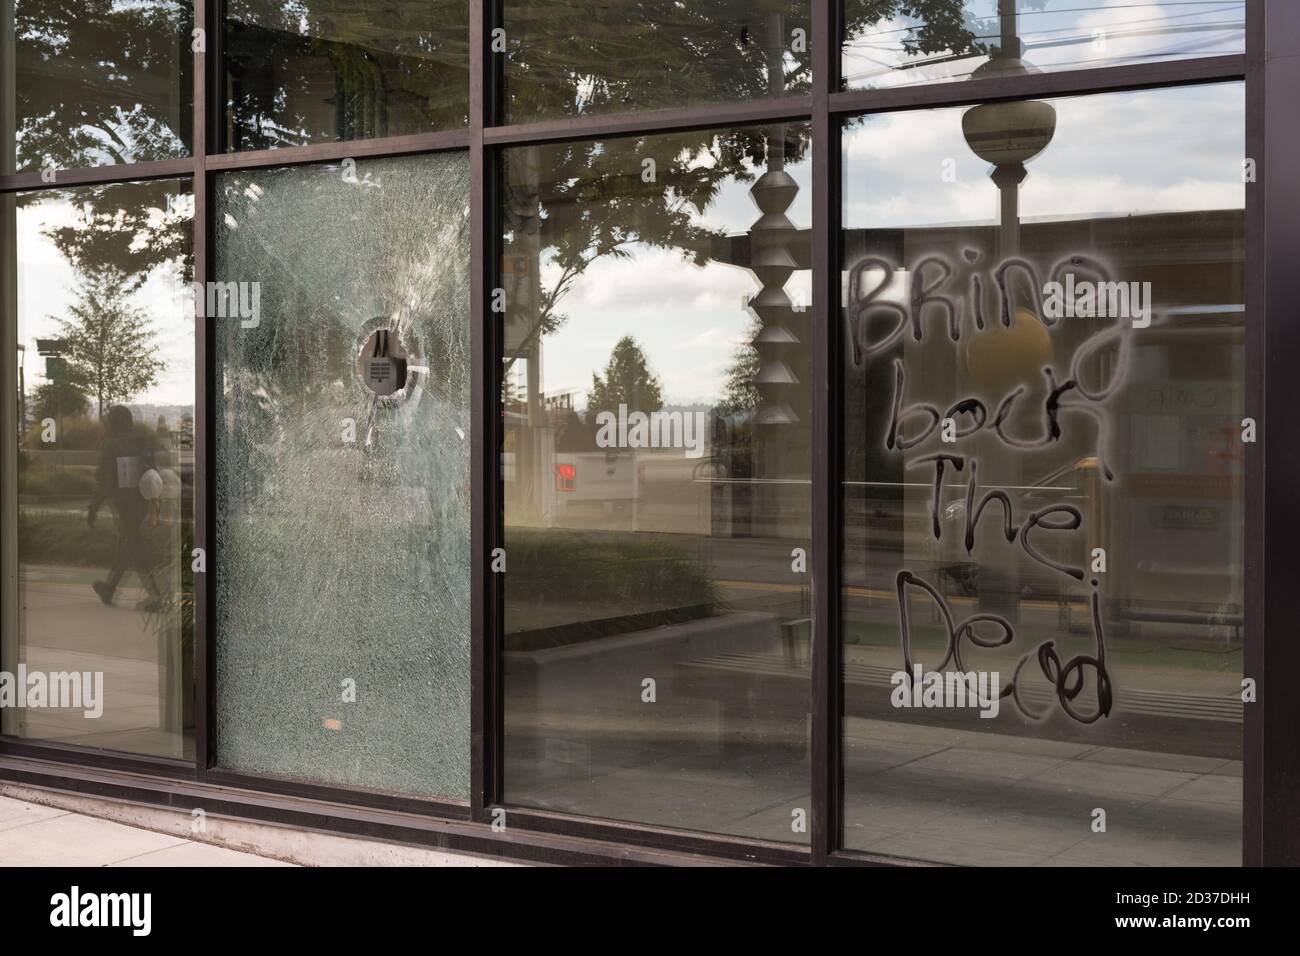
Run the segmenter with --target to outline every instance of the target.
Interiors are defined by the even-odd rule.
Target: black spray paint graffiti
[[[1053,367],[1043,369],[1047,387],[1041,434],[1034,438],[1010,434],[1007,422],[1027,389],[1019,385],[1000,399],[994,412],[976,395],[957,400],[944,411],[924,401],[905,404],[907,376],[902,359],[893,358],[894,392],[885,448],[902,453],[926,443],[946,419],[955,423],[948,440],[959,441],[988,428],[1006,449],[1035,450],[1061,440],[1065,416],[1088,417],[1096,426],[1099,469],[1107,483],[1115,479],[1108,462],[1108,418],[1103,408],[1127,378],[1132,346],[1132,329],[1119,323],[1088,338],[1072,354],[1068,377],[1060,383]],[[896,266],[878,257],[866,257],[850,269],[847,317],[852,365],[859,368],[900,341],[908,329],[917,343],[924,339],[923,315],[927,307],[943,314],[948,339],[955,344],[962,339],[964,302],[940,291],[957,270],[941,255],[920,258],[913,269],[913,284],[906,304],[881,299],[893,281]],[[1035,721],[1048,718],[1051,708],[1035,712],[1022,697],[1021,676],[1032,659],[1054,690],[1063,713],[1086,725],[1110,714],[1115,697],[1107,668],[1098,579],[1089,581],[1094,651],[1062,662],[1053,640],[1044,641],[1021,657],[1001,696],[1010,696],[1024,716]],[[1081,583],[1086,571],[1048,558],[1031,540],[1032,531],[1073,533],[1083,526],[1083,514],[1072,505],[1057,504],[1038,509],[1017,525],[1011,498],[1000,488],[986,492],[976,505],[978,461],[963,455],[933,454],[910,461],[906,467],[933,465],[932,535],[941,540],[940,511],[945,467],[961,471],[969,464],[965,501],[964,548],[972,555],[980,518],[992,503],[1002,507],[1002,532],[1008,544],[1017,543],[1030,560]],[[895,576],[905,672],[912,675],[910,589],[923,591],[934,602],[947,627],[946,651],[936,670],[967,671],[961,655],[963,642],[982,649],[1010,646],[1016,637],[1013,624],[998,614],[979,613],[957,622],[938,588],[904,568]],[[1010,279],[1015,275],[1032,284],[1030,294],[1024,297],[1036,319],[1049,330],[1058,323],[1040,307],[1039,295],[1044,286],[1033,263],[1014,257],[1003,262],[992,273],[1000,301],[999,318],[1010,329],[1017,306]],[[1051,282],[1084,269],[1101,282],[1111,281],[1105,264],[1086,256],[1069,256],[1050,270]],[[1117,356],[1108,379],[1095,388],[1085,384],[1084,367],[1092,359],[1112,347]],[[976,333],[987,328],[982,278],[972,270],[969,279],[969,305]],[[872,337],[871,320],[885,314],[896,319],[883,335]],[[1091,669],[1096,703],[1090,708],[1079,704]],[[864,293],[863,277],[876,271],[884,277]],[[978,262],[978,252],[966,249],[962,255],[971,266]],[[996,636],[981,635],[979,625],[998,629]],[[910,432],[904,427],[918,419],[923,421]]]

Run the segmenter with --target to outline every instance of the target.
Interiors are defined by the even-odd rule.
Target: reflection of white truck
[[[585,452],[555,452],[552,466],[551,499],[553,503],[552,513],[558,518],[581,516],[597,517],[631,512],[633,502],[638,496],[642,472],[634,451],[610,449]]]

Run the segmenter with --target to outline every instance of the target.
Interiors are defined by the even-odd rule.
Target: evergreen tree
[[[602,379],[593,373],[592,388],[588,395],[587,422],[594,423],[597,412],[606,411],[617,413],[620,404],[626,405],[629,410],[650,413],[660,410],[663,406],[661,383],[648,367],[647,359],[641,348],[631,336],[625,336],[616,343]]]

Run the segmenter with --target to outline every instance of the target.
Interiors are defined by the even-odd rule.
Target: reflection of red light
[[[576,491],[576,466],[572,464],[555,464],[556,485],[557,491],[569,493]]]

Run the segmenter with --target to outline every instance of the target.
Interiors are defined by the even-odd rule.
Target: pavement
[[[202,843],[57,808],[0,796],[0,866],[207,867],[244,867],[293,866],[279,860]]]

